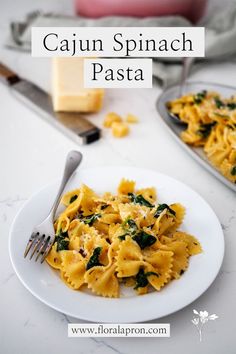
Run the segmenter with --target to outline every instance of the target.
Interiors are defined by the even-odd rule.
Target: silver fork
[[[36,255],[35,261],[37,261],[41,254],[41,263],[43,263],[49,252],[54,242],[55,238],[55,233],[53,223],[56,211],[60,202],[61,196],[67,183],[74,172],[81,162],[82,158],[82,154],[77,151],[70,151],[67,156],[64,171],[63,176],[56,198],[48,215],[45,220],[34,228],[32,233],[27,244],[24,254],[24,259],[28,254],[32,248],[32,252],[29,259],[32,259],[35,253]]]

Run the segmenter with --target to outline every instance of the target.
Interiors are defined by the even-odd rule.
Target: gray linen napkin
[[[125,27],[159,27],[163,26],[167,27],[178,26],[186,27],[192,25],[188,20],[180,16],[160,17],[151,17],[140,19],[129,17],[123,17],[115,16],[96,19],[91,19],[80,17],[69,17],[53,14],[47,14],[35,12],[28,15],[24,22],[11,22],[11,28],[10,35],[6,43],[7,48],[24,51],[30,51],[31,26],[37,27],[78,27],[102,26]],[[236,53],[236,4],[232,4],[230,8],[221,11],[202,21],[199,25],[206,27],[206,58],[201,58],[197,59],[197,64],[194,65],[193,70],[197,70],[204,64],[205,60],[233,60]],[[181,59],[177,58],[154,58],[153,63],[153,75],[157,82],[165,88],[179,81],[181,73]]]

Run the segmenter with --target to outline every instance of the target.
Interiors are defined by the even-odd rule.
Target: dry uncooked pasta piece
[[[80,253],[74,251],[68,250],[70,251],[61,251],[61,260],[62,258],[61,268],[64,279],[71,287],[75,289],[79,289],[84,283],[84,275],[86,271],[86,264],[85,266],[86,261],[85,260]]]

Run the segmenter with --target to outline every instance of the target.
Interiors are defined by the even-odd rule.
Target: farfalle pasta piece
[[[202,252],[202,248],[200,243],[195,237],[184,232],[182,232],[178,231],[180,232],[175,232],[172,237],[173,237],[173,240],[177,240],[185,242],[187,245],[189,254],[192,256],[198,254]]]
[[[99,259],[102,264],[103,265],[107,265],[109,262],[108,256],[108,252],[110,245],[105,239],[99,236],[94,236],[84,242],[84,248],[86,255],[90,256],[97,247],[101,247],[101,253],[99,257]]]
[[[87,226],[78,219],[74,219],[74,220],[70,222],[68,229],[68,236],[71,240],[72,239],[75,237],[79,237],[83,234],[82,233]]]
[[[151,274],[148,277],[148,281],[155,289],[159,291],[164,285],[170,281],[172,272],[173,262],[173,252],[169,251],[160,250],[156,251],[156,252],[144,257],[145,262],[145,271]]]
[[[83,184],[80,188],[67,193],[61,200],[66,207],[54,223],[56,234],[55,242],[47,258],[48,264],[54,268],[60,270],[61,279],[72,289],[81,291],[86,287],[92,290],[97,295],[108,297],[119,297],[121,284],[128,283],[135,288],[137,295],[146,294],[152,287],[158,291],[166,284],[173,279],[178,279],[187,268],[189,256],[202,252],[201,246],[198,240],[185,232],[177,231],[183,221],[185,210],[181,204],[156,204],[156,191],[153,187],[135,190],[135,182],[123,178],[119,186],[117,196],[106,192],[101,198],[87,186]],[[227,161],[233,164],[236,154],[230,153]],[[229,137],[225,137],[227,145]],[[218,136],[221,131],[217,130]]]
[[[116,263],[117,256],[120,246],[120,241],[118,239],[114,239],[110,245],[109,249],[108,250],[108,262],[109,264]]]
[[[236,119],[236,101],[234,96],[227,99],[221,97],[220,93],[214,92],[208,92],[205,90],[194,94],[186,95],[177,100],[168,103],[167,105],[170,111],[176,115],[177,115],[180,120],[186,123],[187,127],[181,134],[182,140],[188,144],[195,146],[202,146],[205,153],[210,162],[228,179],[235,184],[236,180],[236,173],[232,170],[235,165],[236,160],[230,161],[230,157],[235,150],[236,136],[236,127],[235,123]],[[229,167],[229,163],[233,163],[232,168]],[[192,102],[189,101],[191,97]]]
[[[111,242],[116,239],[120,236],[122,236],[124,233],[123,226],[122,228],[121,224],[112,224],[110,225],[109,226],[108,233],[108,237],[110,241]]]
[[[58,218],[56,225],[56,234],[59,234],[61,232],[66,232],[68,229],[70,224],[70,220],[69,217],[63,214]]]
[[[96,266],[88,270],[85,274],[85,280],[88,286],[88,288],[98,295],[100,295],[106,297],[119,297],[119,284],[118,280],[115,275],[115,272],[116,264],[111,264],[106,267],[100,266]]]
[[[69,251],[71,250],[67,251],[61,251],[61,260],[62,258],[61,267],[61,272],[62,270],[64,280],[74,289],[79,289],[84,283],[84,275],[86,271],[86,261],[81,254],[75,251]]]
[[[95,201],[98,197],[93,190],[88,187],[87,185],[83,184],[82,185],[80,189],[80,206],[82,211],[85,216],[89,215],[93,213],[95,208],[96,208],[97,204]]]
[[[171,273],[171,276],[176,279],[180,278],[181,275],[185,272],[188,267],[189,252],[188,251],[187,245],[185,242],[181,241],[172,241],[162,246],[162,249],[165,250],[172,251],[173,253],[173,265]]]
[[[146,287],[139,287],[136,289],[135,289],[137,294],[139,295],[143,295],[148,293],[149,286],[144,286]]]
[[[143,264],[143,260],[141,250],[137,243],[131,239],[132,238],[128,236],[127,235],[125,240],[121,242],[120,246],[116,260],[117,260],[116,265],[117,276],[120,277],[128,277],[136,275],[138,273],[139,269]]]
[[[57,244],[55,243],[52,247],[47,257],[46,258],[47,263],[52,267],[55,269],[61,269],[61,257],[60,252],[57,252]]]
[[[112,224],[120,223],[121,221],[120,215],[117,213],[104,213],[101,217],[99,221],[103,222],[104,223],[109,225]]]
[[[174,203],[176,204],[171,204],[170,207],[175,213],[175,221],[174,225],[169,228],[168,229],[167,231],[171,233],[172,233],[178,229],[178,228],[182,223],[184,219],[185,213],[186,212],[185,209],[183,205],[179,203]]]
[[[169,229],[175,225],[176,221],[175,216],[169,213],[167,209],[164,209],[160,215],[156,220],[152,229],[158,236],[160,236],[167,232],[168,232]]]
[[[94,223],[94,226],[98,232],[102,237],[104,237],[108,236],[109,228],[109,224],[103,223],[102,221],[98,220]]]
[[[147,200],[151,203],[154,203],[155,202],[157,198],[156,189],[153,187],[148,187],[150,188],[145,188],[137,190],[136,193],[137,195],[141,195]]]
[[[233,182],[235,182],[236,170],[236,157],[234,161],[234,163],[230,163],[229,160],[227,160],[225,159],[220,166],[222,172],[224,176]]]
[[[150,209],[148,207],[141,205],[136,205],[127,203],[125,204],[120,204],[119,206],[119,210],[120,216],[123,222],[127,220],[129,218],[133,219],[136,223],[138,227],[146,226],[148,224],[152,222],[153,222],[153,217],[150,213]]]
[[[68,249],[70,250],[74,250],[79,251],[83,246],[79,237],[74,237],[70,239],[69,240],[69,244]]]
[[[98,295],[109,297],[119,297],[119,282],[115,274],[116,268],[116,258],[119,246],[119,241],[115,239],[110,246],[107,253],[108,260],[108,264],[106,266],[100,265],[90,266],[92,267],[86,271],[85,276],[85,280],[91,290]],[[102,246],[99,250],[99,261],[103,262],[102,255]]]
[[[75,201],[78,197],[80,193],[80,189],[76,189],[71,191],[70,191],[64,194],[61,200],[61,203],[66,206],[68,206]]]
[[[118,194],[124,194],[128,195],[129,193],[133,193],[135,188],[135,181],[130,180],[126,179],[123,178],[120,183],[118,187]]]

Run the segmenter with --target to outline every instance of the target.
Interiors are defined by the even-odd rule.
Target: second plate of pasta
[[[12,226],[9,246],[11,259],[16,273],[28,290],[47,305],[70,316],[90,321],[105,322],[139,322],[159,318],[179,310],[193,301],[207,289],[217,275],[223,259],[224,249],[223,235],[219,221],[213,211],[201,197],[187,186],[170,177],[152,171],[127,167],[104,167],[78,171],[69,182],[58,211],[54,226],[57,238],[45,264],[31,263],[23,258],[24,247],[34,225],[40,222],[46,215],[55,196],[58,183],[48,186],[30,199],[18,214]]]

